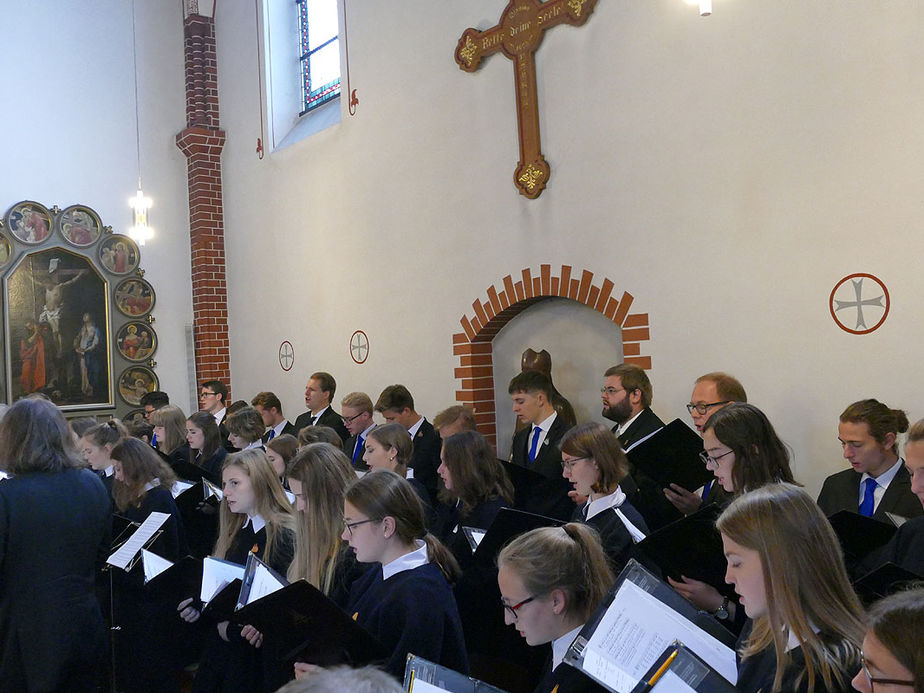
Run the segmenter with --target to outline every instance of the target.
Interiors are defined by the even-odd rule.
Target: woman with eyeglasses
[[[838,693],[851,691],[850,681],[860,667],[860,647],[864,633],[862,608],[848,578],[838,539],[822,511],[805,491],[791,483],[768,484],[736,498],[717,521],[728,565],[725,581],[733,585],[749,620],[738,640],[739,662],[737,688],[744,693]]]
[[[459,672],[468,673],[468,663],[458,611],[450,585],[459,576],[459,567],[451,552],[427,531],[424,521],[424,508],[419,496],[406,479],[388,470],[380,470],[364,476],[347,489],[343,507],[343,539],[348,542],[359,562],[381,564],[367,572],[353,584],[347,606],[347,612],[392,652],[384,668],[397,678],[403,679],[407,654],[412,653]]]
[[[595,529],[581,523],[569,523],[561,527],[536,529],[518,536],[502,549],[498,557],[498,580],[506,623],[514,626],[529,646],[537,646],[551,643],[552,654],[537,692],[551,689],[555,670],[562,661],[569,647],[583,626],[602,601],[615,580]]]
[[[868,615],[866,633],[863,640],[863,666],[852,682],[854,688],[862,693],[893,691],[912,691],[916,693],[924,693],[924,592],[924,586],[891,595],[874,604]]]
[[[562,454],[563,476],[571,482],[578,495],[587,497],[587,501],[576,509],[571,520],[588,524],[596,529],[614,572],[618,573],[626,564],[633,546],[647,535],[648,528],[642,516],[627,499],[619,484],[628,474],[628,461],[615,436],[602,424],[588,421],[567,431],[559,444]]]
[[[703,427],[704,451],[701,455],[708,469],[712,470],[718,483],[735,497],[768,484],[784,482],[795,484],[790,467],[790,454],[763,412],[753,405],[746,403],[732,403],[710,415]],[[667,578],[677,591],[699,608],[714,614],[735,632],[739,631],[744,622],[736,603],[725,598],[714,588],[702,582],[683,577],[680,582]]]

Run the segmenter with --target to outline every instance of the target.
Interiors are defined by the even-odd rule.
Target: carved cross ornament
[[[578,26],[583,24],[593,10],[597,0],[510,0],[497,25],[484,31],[471,28],[466,29],[459,40],[455,52],[455,60],[462,70],[472,72],[479,68],[481,59],[499,51],[514,62],[520,158],[514,176],[514,181],[521,194],[532,199],[540,195],[549,177],[550,168],[541,151],[535,63],[534,55],[547,29],[563,23]]]

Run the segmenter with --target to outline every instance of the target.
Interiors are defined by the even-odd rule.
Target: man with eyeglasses
[[[350,435],[344,446],[344,452],[351,459],[352,465],[355,469],[364,470],[369,469],[363,460],[365,440],[367,436],[376,426],[373,417],[374,407],[370,397],[365,392],[351,392],[341,400],[341,411],[343,422]]]
[[[223,423],[227,410],[226,403],[229,389],[220,381],[212,380],[201,383],[199,395],[199,410],[212,414],[218,426],[223,447],[230,452],[236,451],[235,447],[229,442],[227,430]]]
[[[701,434],[706,423],[711,415],[725,406],[734,402],[747,402],[746,393],[741,383],[734,377],[722,372],[712,372],[699,377],[695,383],[690,402],[687,406],[697,431]],[[679,511],[686,515],[693,513],[704,503],[717,502],[727,495],[718,483],[710,482],[703,488],[701,493],[691,492],[676,484],[664,489],[665,496]]]
[[[259,393],[251,400],[251,404],[260,414],[267,429],[261,440],[264,445],[278,435],[287,434],[297,436],[297,429],[284,417],[280,400],[274,393],[269,391]]]

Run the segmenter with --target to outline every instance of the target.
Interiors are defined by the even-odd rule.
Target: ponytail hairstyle
[[[198,456],[200,463],[209,460],[222,445],[220,430],[213,415],[205,411],[197,411],[188,417],[187,422],[199,429],[203,432],[204,442],[201,451],[196,451],[190,448],[190,461],[194,463]]]
[[[875,603],[870,609],[868,619],[868,627],[882,644],[902,666],[912,673],[915,693],[924,693],[924,651],[921,646],[924,641],[924,583],[917,583],[917,587],[895,593]]]
[[[839,542],[829,522],[814,500],[802,488],[786,483],[766,485],[736,498],[720,516],[717,526],[722,535],[739,545],[757,552],[761,561],[768,608],[766,614],[754,619],[753,631],[740,652],[742,658],[751,657],[772,646],[776,655],[776,671],[772,691],[780,692],[783,673],[790,661],[787,645],[790,634],[795,635],[805,655],[805,671],[800,674],[800,683],[807,676],[807,691],[817,687],[846,689],[849,683],[841,672],[859,658],[864,631],[862,608],[847,576]],[[840,635],[848,644],[847,649],[827,647],[819,633]]]
[[[343,500],[347,488],[356,478],[349,460],[344,453],[330,444],[321,442],[308,445],[302,448],[288,464],[285,473],[286,477],[300,483],[306,510],[296,514],[297,520],[295,554],[288,571],[289,582],[304,578],[325,594],[329,594],[343,543],[341,537],[343,529]]]
[[[269,564],[272,560],[273,552],[283,530],[294,532],[295,522],[292,509],[280,481],[263,450],[254,448],[231,454],[226,457],[221,472],[230,467],[238,467],[249,477],[254,494],[255,507],[254,512],[262,517],[266,523],[267,540],[263,560]],[[228,507],[227,501],[223,499],[219,511],[219,530],[214,552],[215,557],[224,559],[232,545],[236,534],[244,525],[247,519],[247,514],[232,512]]]
[[[840,423],[866,423],[869,429],[870,435],[879,443],[883,445],[886,443],[886,437],[890,432],[897,438],[898,434],[906,432],[909,426],[908,418],[904,411],[899,409],[891,409],[884,404],[875,399],[865,399],[849,405],[840,416]],[[898,451],[897,440],[888,448],[897,455]]]
[[[388,423],[374,428],[367,435],[367,439],[371,438],[384,447],[386,451],[394,448],[396,452],[395,462],[397,466],[395,472],[402,476],[406,476],[407,468],[413,453],[413,442],[407,430],[403,425],[396,423]]]
[[[599,480],[591,486],[593,492],[605,495],[613,494],[622,479],[628,474],[628,461],[616,437],[606,426],[597,422],[588,422],[573,427],[565,433],[558,445],[561,451],[574,457],[593,460],[599,472]],[[623,383],[623,387],[629,388]]]
[[[182,410],[174,405],[166,405],[151,413],[150,421],[153,426],[162,426],[165,430],[165,439],[157,441],[159,449],[168,455],[186,443],[186,433],[185,429],[186,417]]]
[[[483,502],[501,498],[509,504],[513,504],[513,487],[502,464],[498,460],[494,451],[483,436],[474,430],[467,430],[450,436],[443,441],[442,454],[442,461],[449,471],[452,481],[452,490],[440,489],[440,500],[450,505],[459,500],[461,518],[465,518],[475,506]]]
[[[122,480],[114,479],[112,493],[117,508],[123,512],[133,506],[138,507],[146,494],[145,484],[154,483],[168,490],[172,489],[177,479],[171,468],[154,450],[151,446],[137,438],[123,437],[115,444],[110,453],[110,458],[120,464]]]
[[[89,440],[98,447],[113,446],[122,438],[128,436],[128,432],[123,423],[117,419],[111,419],[103,423],[95,425],[84,431],[81,437],[85,438]]]
[[[597,533],[591,526],[581,523],[569,523],[559,527],[546,527],[532,530],[516,537],[503,548],[497,558],[497,567],[508,567],[519,577],[530,594],[543,595],[557,589],[564,591],[566,601],[564,615],[578,617],[582,623],[587,621],[602,601],[615,579]]]
[[[438,539],[426,530],[423,504],[415,490],[406,479],[387,469],[364,475],[346,490],[345,500],[373,521],[380,522],[386,517],[392,517],[395,522],[395,535],[403,542],[411,544],[418,540],[426,541],[428,560],[437,565],[449,583],[455,582],[462,573],[454,556]],[[403,432],[405,438],[410,440],[406,430],[398,424],[393,424]]]
[[[782,482],[795,484],[790,465],[790,454],[787,447],[778,436],[765,414],[754,405],[742,402],[734,402],[713,412],[702,427],[704,431],[712,429],[717,439],[732,450],[735,456],[731,477],[735,494],[740,495],[769,483]]]

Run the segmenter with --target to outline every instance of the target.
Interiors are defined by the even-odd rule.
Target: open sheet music
[[[504,693],[500,689],[412,654],[410,654],[406,663],[404,683],[405,690],[411,693]]]
[[[248,556],[244,571],[242,584],[236,609],[238,609],[281,589],[288,584],[286,580],[251,552]]]
[[[595,615],[582,630],[564,660],[619,693],[629,693],[672,641],[680,641],[729,681],[737,681],[737,666],[735,653],[731,646],[735,638],[717,624],[703,620],[693,607],[633,560],[629,563]],[[697,625],[697,621],[713,630],[713,635]]]
[[[137,554],[155,535],[170,516],[168,513],[152,512],[148,517],[126,542],[107,559],[108,564],[126,571]]]
[[[735,693],[736,688],[682,643],[674,641],[660,656],[644,675],[632,693],[693,693],[697,692],[708,693]]]
[[[200,593],[200,600],[203,604],[207,604],[227,585],[236,580],[243,580],[245,568],[241,565],[209,556],[203,559],[202,583]]]

